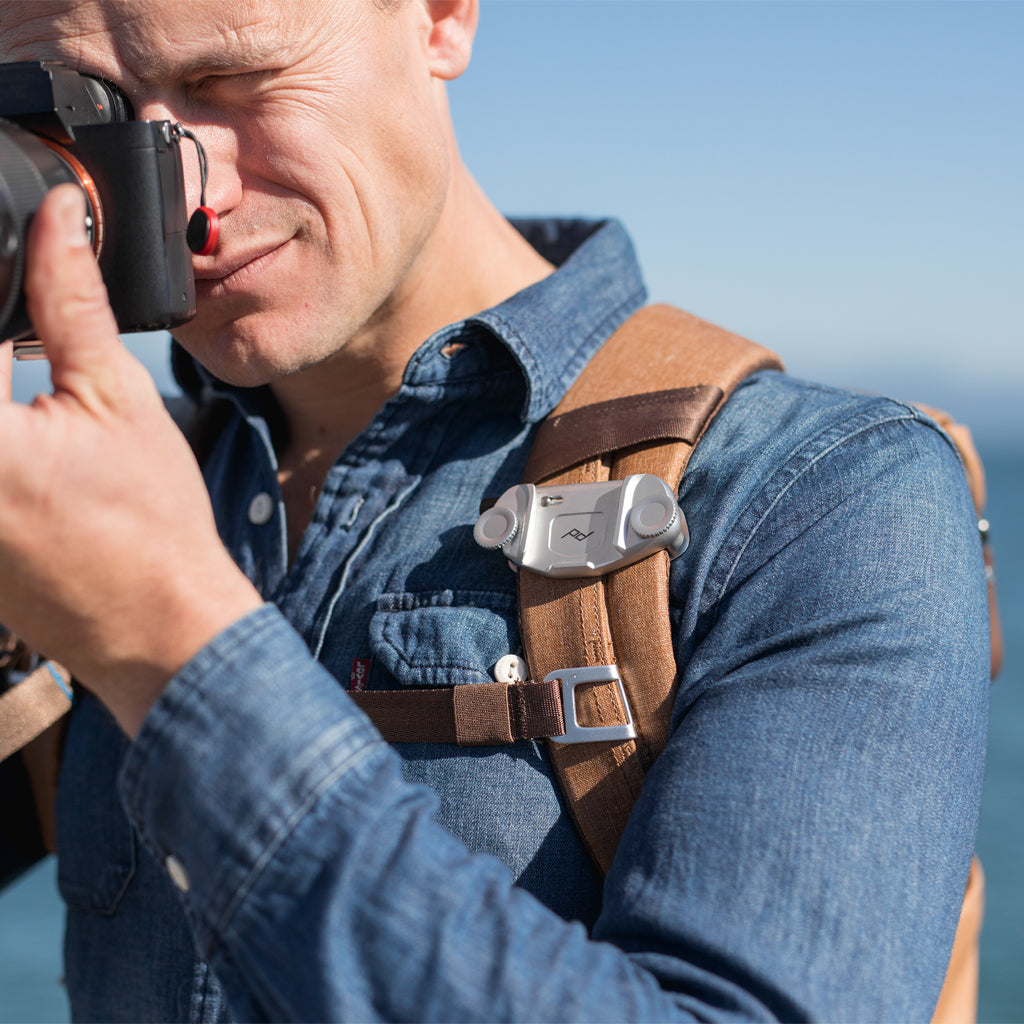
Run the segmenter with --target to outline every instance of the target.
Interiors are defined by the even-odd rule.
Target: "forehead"
[[[204,53],[204,67],[221,57],[226,67],[242,54],[254,63],[275,56],[303,31],[316,31],[328,12],[322,0],[103,0],[0,0],[0,58],[7,60],[30,59],[63,59],[72,66],[117,78],[155,79],[180,71],[196,53]],[[327,1],[327,7],[346,7],[344,0]]]

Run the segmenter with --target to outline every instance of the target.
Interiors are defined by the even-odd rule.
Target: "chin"
[[[313,353],[308,345],[298,346],[295,339],[310,336],[302,327],[289,326],[285,316],[275,317],[264,314],[211,325],[201,314],[193,320],[173,330],[172,334],[182,347],[218,379],[237,387],[260,387],[300,372],[322,361],[324,356]]]

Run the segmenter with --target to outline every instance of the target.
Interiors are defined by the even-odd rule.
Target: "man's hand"
[[[225,627],[261,603],[260,597],[228,556],[218,537],[204,484],[189,447],[169,417],[149,375],[121,344],[99,270],[84,232],[84,199],[75,185],[54,188],[35,215],[28,238],[25,287],[29,311],[50,362],[53,392],[26,406],[10,402],[11,344],[0,348],[0,621],[48,656],[61,662],[104,701],[131,735],[170,677],[195,653]]]

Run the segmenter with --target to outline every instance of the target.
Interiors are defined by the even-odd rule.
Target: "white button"
[[[528,680],[528,667],[526,661],[518,656],[510,654],[501,658],[495,665],[493,674],[496,681],[506,683],[522,682]]]
[[[165,867],[172,882],[181,892],[188,892],[190,888],[190,881],[188,873],[183,864],[178,858],[173,855],[169,855],[165,861]]]
[[[255,525],[263,525],[270,520],[274,512],[274,499],[266,492],[259,492],[251,501],[248,510],[248,519]]]

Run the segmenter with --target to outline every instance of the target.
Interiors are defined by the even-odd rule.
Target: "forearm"
[[[906,732],[891,754],[891,772],[825,743],[825,731],[810,724],[814,708],[838,696],[835,688],[798,685],[781,701],[756,684],[722,708],[691,716],[655,769],[611,875],[595,942],[580,925],[565,922],[512,883],[506,868],[489,857],[473,856],[433,821],[433,794],[403,781],[396,758],[273,609],[267,608],[230,629],[190,664],[157,704],[126,762],[122,788],[129,811],[161,861],[173,855],[184,868],[199,947],[226,990],[235,1015],[251,1019],[591,1020],[804,1019],[867,1005],[914,1006],[923,1017],[933,979],[907,977],[933,958],[950,921],[949,889],[956,888],[957,861],[970,855],[970,827],[949,841],[934,824],[950,797],[935,788],[928,733]],[[858,743],[883,744],[901,705],[899,698],[865,730],[855,703],[829,725]],[[976,749],[951,768],[947,789],[970,803],[979,761]],[[880,772],[895,779],[900,799],[912,802],[926,825],[898,826]],[[913,891],[914,927],[901,923],[903,890]],[[921,779],[902,774],[921,761]]]
[[[590,941],[582,926],[567,923],[511,884],[507,870],[492,858],[471,855],[432,820],[433,795],[403,782],[396,757],[269,607],[237,625],[187,666],[155,708],[126,763],[122,786],[129,811],[161,860],[172,854],[186,867],[201,954],[208,957],[238,1016],[271,1019],[667,1019],[687,1016],[652,974],[635,966],[620,949]],[[269,658],[250,659],[256,637]]]

